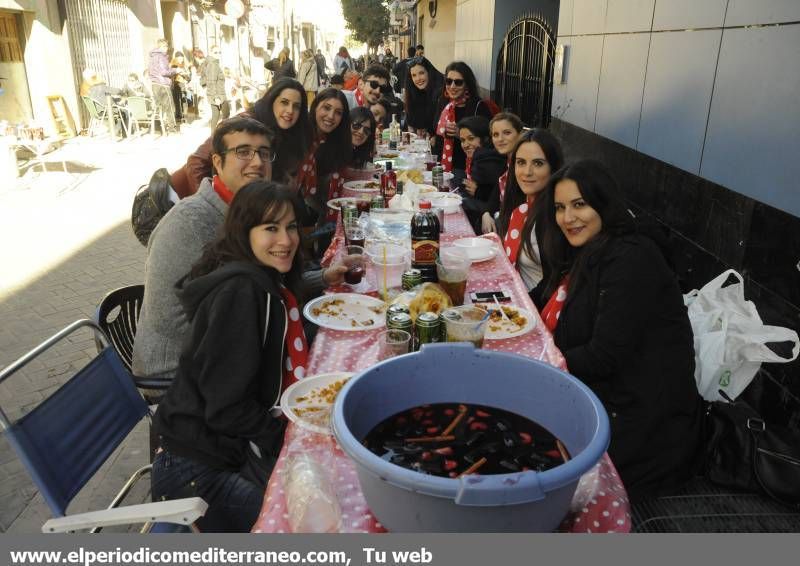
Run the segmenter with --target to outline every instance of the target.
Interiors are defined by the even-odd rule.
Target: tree
[[[381,0],[342,0],[342,12],[348,28],[352,31],[353,37],[358,41],[366,43],[369,47],[374,48],[380,44],[389,31],[389,11],[385,3]]]

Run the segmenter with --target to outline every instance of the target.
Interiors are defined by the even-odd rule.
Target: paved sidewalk
[[[9,363],[74,320],[92,315],[100,299],[111,289],[141,282],[146,249],[134,238],[129,222],[133,195],[159,166],[173,170],[185,161],[187,155],[208,136],[208,128],[187,128],[178,136],[146,136],[113,144],[108,141],[83,138],[72,140],[50,158],[67,159],[67,174],[56,160],[44,171],[28,171],[13,187],[0,187],[0,294],[0,368]],[[34,407],[96,354],[92,333],[86,329],[46,354],[42,363],[34,362],[0,388],[0,403],[13,420]],[[0,532],[36,533],[51,515],[4,436],[0,436]],[[74,512],[105,507],[130,473],[147,462],[147,422],[143,422],[135,429],[94,480],[84,490],[69,509]],[[143,502],[148,496],[145,484],[132,494],[131,502]]]

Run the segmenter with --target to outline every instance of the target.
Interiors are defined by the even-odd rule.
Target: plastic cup
[[[465,253],[457,249],[443,249],[436,261],[436,267],[439,284],[446,292],[455,306],[463,305],[466,289],[466,284],[471,263],[471,261]]]
[[[364,248],[356,245],[349,245],[344,247],[342,261],[348,268],[344,275],[345,283],[354,288],[360,284],[366,272],[366,258],[364,255]]]
[[[410,250],[397,245],[380,243],[370,245],[366,252],[370,260],[371,267],[370,271],[371,277],[382,299],[387,300],[391,298],[393,290],[399,290],[402,285],[402,274],[410,265]]]
[[[396,329],[389,329],[382,332],[379,337],[380,353],[380,359],[383,360],[408,353],[410,348],[411,340],[411,336],[407,331]]]
[[[478,348],[482,348],[489,316],[489,312],[472,306],[467,305],[454,307],[447,309],[442,312],[442,317],[445,322],[448,342],[469,342],[473,344]]]

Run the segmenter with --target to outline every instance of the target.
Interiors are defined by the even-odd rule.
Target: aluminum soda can
[[[370,203],[370,208],[385,208],[385,204],[383,196],[377,194],[372,197]]]
[[[439,163],[432,168],[432,182],[433,186],[437,188],[437,190],[442,191],[444,184],[444,169]]]
[[[395,314],[389,317],[386,325],[387,329],[394,329],[403,330],[409,333],[412,337],[414,336],[413,329],[413,323],[410,314],[404,312]]]
[[[386,322],[387,328],[390,328],[390,318],[397,314],[410,314],[410,310],[408,306],[404,304],[393,304],[388,307],[386,311]]]
[[[402,274],[401,278],[401,282],[403,290],[407,291],[423,283],[423,278],[422,271],[418,269],[408,269]]]
[[[441,323],[438,314],[431,312],[426,312],[418,315],[416,322],[416,342],[418,350],[423,344],[432,343],[436,343],[441,341],[441,334],[440,327]]]

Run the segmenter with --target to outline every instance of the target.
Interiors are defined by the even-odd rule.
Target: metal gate
[[[526,14],[514,21],[508,29],[497,59],[495,90],[496,101],[499,106],[518,115],[528,127],[545,127],[549,126],[552,97],[555,40],[553,31],[541,15]]]
[[[126,0],[59,0],[59,7],[68,31],[76,86],[81,85],[83,69],[90,68],[96,71],[110,86],[123,87],[130,72],[140,74],[142,69],[130,69],[131,59],[130,34],[128,23],[128,8]],[[79,106],[83,125],[89,124],[89,118],[82,103]]]

